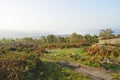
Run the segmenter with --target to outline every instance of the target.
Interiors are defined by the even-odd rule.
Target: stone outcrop
[[[120,38],[116,38],[112,39],[109,39],[99,40],[99,44],[111,44],[116,45],[120,45]]]

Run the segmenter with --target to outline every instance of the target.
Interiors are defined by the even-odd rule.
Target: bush
[[[39,57],[35,56],[37,55],[31,54],[28,55],[24,54],[7,54],[1,58],[0,59],[0,80],[33,80],[37,78],[39,78],[40,74],[40,73],[42,69],[41,70],[42,65],[40,60]]]

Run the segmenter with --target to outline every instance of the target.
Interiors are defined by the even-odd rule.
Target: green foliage
[[[63,36],[56,36],[52,34],[45,36],[41,36],[40,38],[36,39],[35,39],[31,37],[25,37],[21,39],[18,38],[14,39],[5,39],[5,38],[0,40],[0,43],[2,44],[6,44],[10,43],[8,44],[26,43],[26,44],[31,43],[39,45],[47,43],[47,44],[52,43],[60,44],[60,43],[64,44],[62,43],[67,44],[71,43],[75,45],[78,44],[82,44],[87,45],[85,44],[89,45],[93,43],[99,42],[98,41],[97,36],[93,36],[86,34],[88,35],[82,35],[75,33],[71,34],[72,35],[61,37]]]
[[[48,43],[52,43],[56,42],[56,37],[53,35],[48,35],[47,37],[47,41]]]
[[[5,54],[9,52],[24,52],[28,53],[35,52],[37,49],[38,51],[38,46],[34,44],[30,43],[12,43],[8,44],[2,44],[0,47],[0,54]]]
[[[42,43],[46,43],[47,42],[47,38],[45,36],[41,36],[40,39],[41,44]]]
[[[59,43],[64,43],[65,41],[64,37],[56,37],[56,42]]]
[[[84,37],[85,41],[88,43],[97,43],[98,41],[98,36],[96,35],[92,36],[88,34],[87,33]]]
[[[45,68],[43,69],[45,69],[43,73],[42,74],[42,79],[47,80],[92,80],[90,78],[81,74],[74,72],[71,70],[63,67],[54,62],[43,62],[43,64]]]
[[[103,65],[105,68],[114,72],[120,73],[120,65],[116,64],[103,64]]]
[[[50,61],[58,61],[60,60],[67,61],[65,60],[70,61],[79,62],[83,64],[85,64],[85,63],[87,60],[88,55],[82,50],[85,48],[65,48],[63,49],[54,49],[50,50],[50,53],[48,54],[41,54],[41,59],[47,61],[45,60]]]
[[[113,33],[112,29],[102,29],[101,31],[100,29],[99,37],[105,38],[109,38],[114,36]]]
[[[14,54],[9,53],[1,57],[0,58],[0,74],[5,74],[3,75],[4,76],[0,75],[0,80],[31,80],[35,79],[40,78],[40,74],[42,66],[40,65],[42,65],[40,60],[39,57],[33,54],[28,54],[30,55],[26,54],[21,54],[23,53],[19,54],[16,54],[18,53]]]
[[[22,38],[22,41],[27,43],[27,42],[31,43],[29,42],[34,42],[34,39],[30,37],[29,37]]]
[[[50,62],[42,61],[41,63],[40,57],[36,54],[32,54],[18,53],[14,54],[12,53],[8,53],[6,54],[1,56],[0,59],[0,80],[92,80],[88,77],[83,75],[72,71],[72,70],[65,68],[54,62]]]
[[[0,40],[0,43],[4,44],[5,43],[14,43],[16,41],[14,39],[10,39],[4,38]]]
[[[78,33],[72,33],[70,37],[70,42],[76,43],[74,42],[80,42],[80,40],[82,37],[83,36],[76,34]]]

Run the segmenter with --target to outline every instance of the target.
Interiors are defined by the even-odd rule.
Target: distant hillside
[[[37,32],[39,31],[34,32],[30,32],[16,31],[2,30],[0,30],[0,39],[5,38],[12,38],[13,39],[27,37],[38,38],[42,36],[46,36],[53,33],[48,32]],[[53,34],[56,36],[61,36],[62,37],[69,36],[69,34]]]
[[[18,38],[29,37],[38,38],[43,35],[44,36],[48,35],[48,33],[38,32],[28,32],[16,31],[2,30],[0,30],[0,39],[3,38],[14,38],[12,39]]]
[[[0,39],[5,38],[13,38],[13,39],[17,38],[30,37],[35,38],[39,38],[41,36],[47,36],[49,34],[54,34],[56,36],[62,36],[60,37],[70,36],[70,34],[64,34],[66,33],[61,34],[55,33],[55,34],[52,32],[46,32],[34,31],[28,32],[22,31],[18,31],[4,30],[0,30]],[[86,31],[83,35],[85,34],[89,34],[94,35],[94,34],[98,35],[100,30],[88,30],[90,31]],[[113,29],[115,35],[116,34],[120,34],[120,29]],[[78,32],[79,34],[81,33],[79,32]],[[72,33],[71,32],[71,34],[72,34]]]

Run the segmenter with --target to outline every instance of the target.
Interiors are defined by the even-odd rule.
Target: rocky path
[[[85,65],[80,64],[75,62],[61,61],[59,61],[58,64],[63,65],[61,66],[67,67],[75,71],[76,72],[77,72],[88,75],[95,80],[111,80],[112,78],[110,74],[112,74],[110,72],[106,70],[101,68],[97,68]]]

